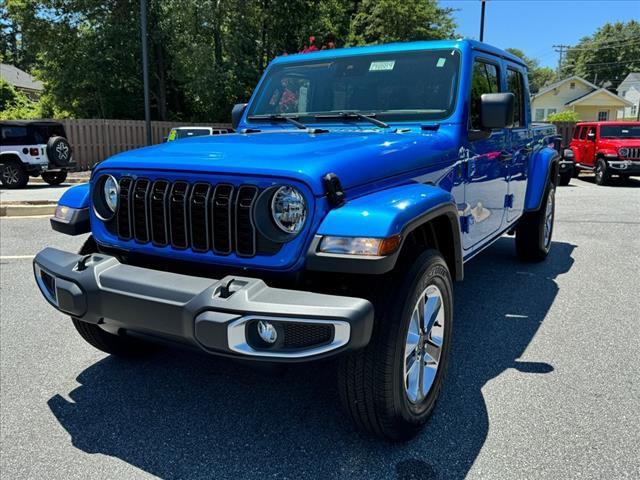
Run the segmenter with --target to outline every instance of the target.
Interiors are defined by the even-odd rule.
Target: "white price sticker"
[[[395,60],[390,60],[392,61],[375,61],[370,64],[369,72],[370,71],[390,71],[394,69],[395,64]]]

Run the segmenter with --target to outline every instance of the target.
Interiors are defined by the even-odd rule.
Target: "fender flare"
[[[556,150],[550,147],[546,147],[538,151],[533,155],[529,165],[529,172],[525,200],[524,211],[537,211],[540,207],[545,187],[550,180],[557,184],[557,178],[553,178],[552,175],[558,176],[559,170],[560,156]]]
[[[70,217],[65,221],[55,216],[50,219],[51,226],[53,230],[69,235],[78,235],[90,232],[89,207],[90,209],[90,184],[88,183],[74,186],[70,188],[63,194],[58,203],[58,206],[67,207],[72,209]]]
[[[396,187],[369,194],[350,201],[341,207],[330,211],[321,223],[307,253],[306,266],[307,270],[364,274],[383,274],[392,270],[395,266],[409,234],[426,223],[440,217],[446,218],[453,241],[453,260],[452,277],[457,280],[461,280],[463,276],[463,260],[461,234],[458,211],[451,193],[433,185],[415,183]],[[401,235],[401,243],[397,251],[387,256],[372,256],[324,253],[318,251],[322,237],[328,236],[387,238],[396,235]]]

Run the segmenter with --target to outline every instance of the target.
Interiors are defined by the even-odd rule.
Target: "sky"
[[[582,37],[590,35],[605,23],[610,22],[635,20],[640,21],[640,1],[622,0],[490,0],[486,1],[484,41],[500,48],[519,48],[529,57],[537,58],[542,66],[556,67],[559,55],[551,46],[560,44],[575,45]],[[479,33],[481,4],[480,0],[439,0],[440,6],[455,8],[454,17],[458,26],[456,31],[464,37],[479,39]]]

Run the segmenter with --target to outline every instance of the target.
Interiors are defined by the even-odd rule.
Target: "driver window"
[[[470,117],[471,129],[477,130],[481,130],[480,117],[480,105],[481,95],[487,93],[499,93],[499,78],[497,66],[480,60],[475,60],[473,68],[472,78],[470,108]]]
[[[586,139],[586,137],[588,129],[587,127],[582,127],[580,134],[580,139],[582,140]]]

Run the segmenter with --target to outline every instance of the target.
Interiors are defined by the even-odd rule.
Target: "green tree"
[[[508,48],[505,50],[517,56],[523,60],[527,66],[528,70],[529,88],[531,93],[535,93],[545,86],[556,80],[556,74],[554,70],[548,67],[540,67],[537,59],[526,56],[522,50],[515,48]]]
[[[626,22],[607,23],[596,31],[593,35],[582,38],[576,46],[569,49],[561,69],[563,78],[573,75],[577,75],[599,85],[609,81],[614,88],[631,72],[640,70],[640,23],[634,20]]]
[[[439,7],[436,0],[363,0],[352,22],[349,43],[356,45],[402,41],[441,39],[453,36],[456,25],[452,16],[453,9]]]

